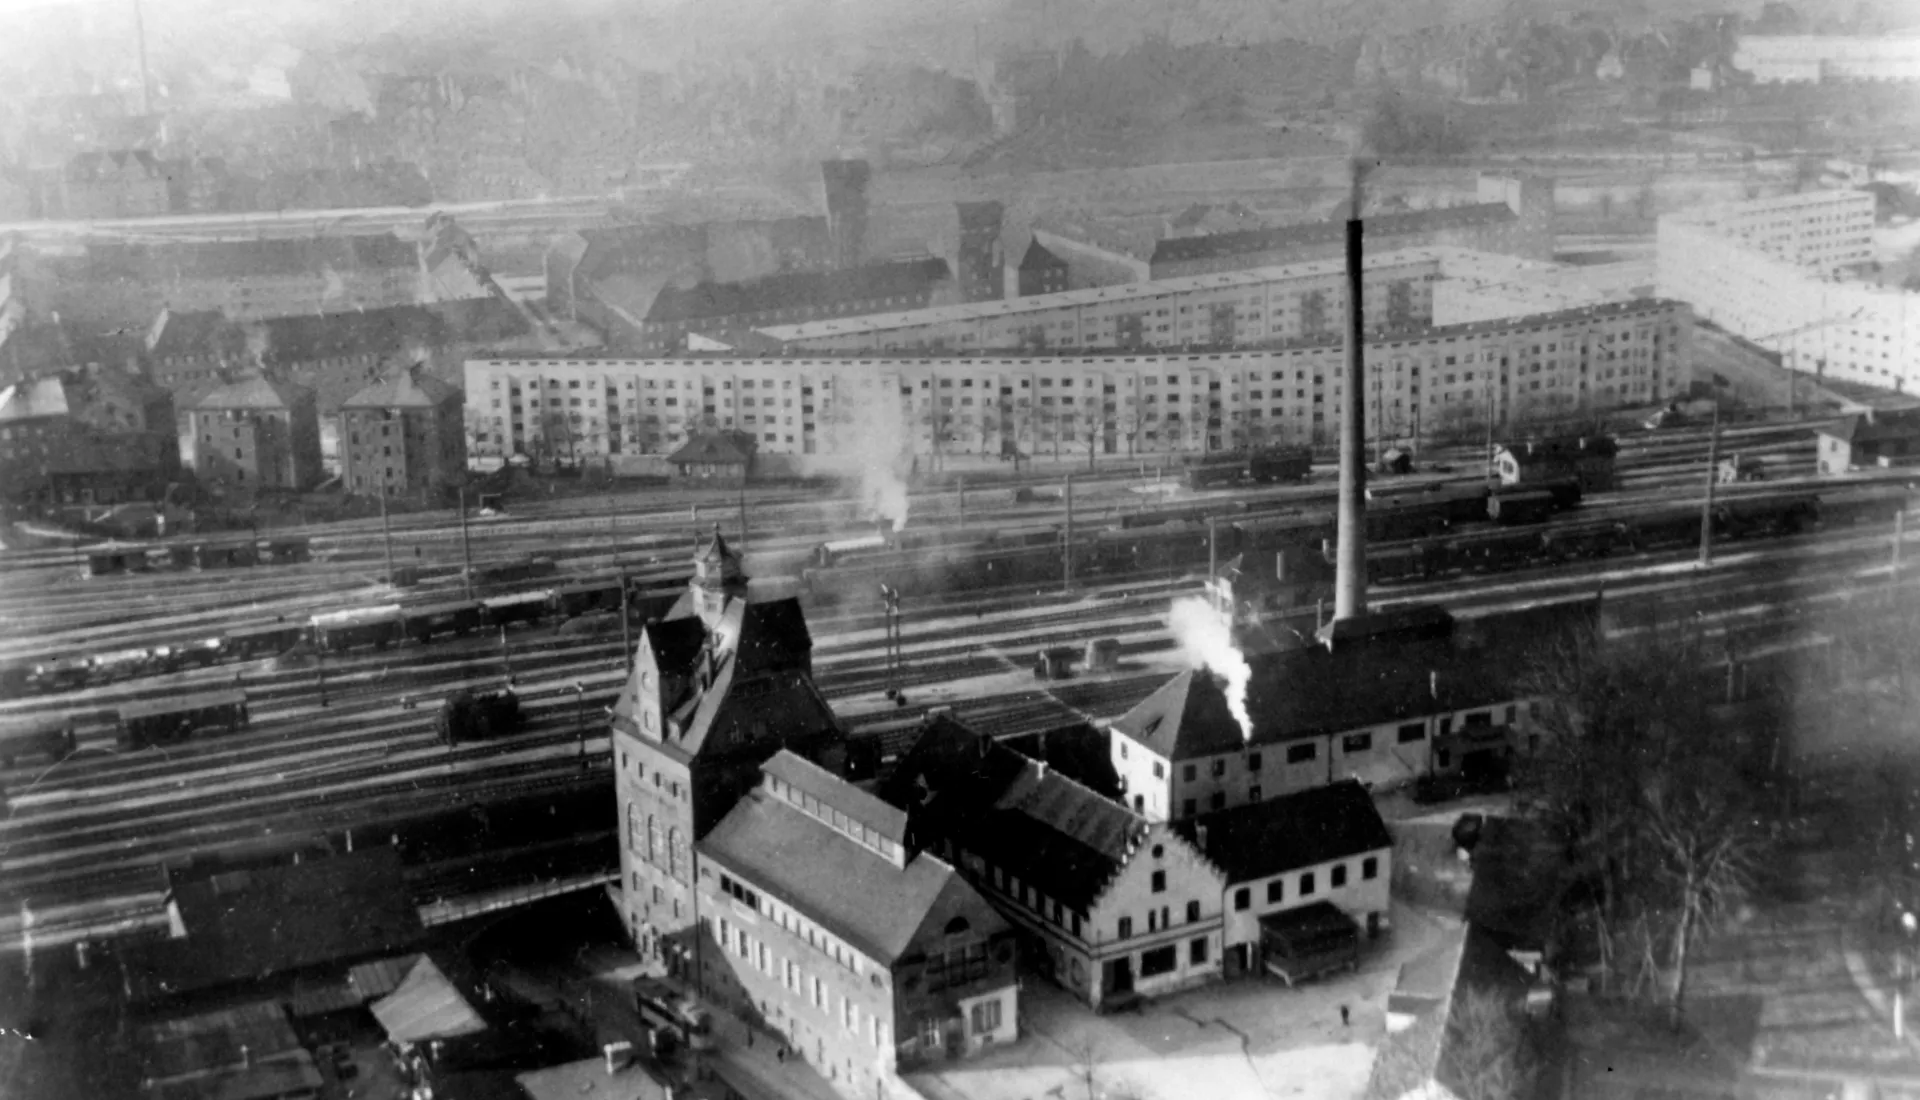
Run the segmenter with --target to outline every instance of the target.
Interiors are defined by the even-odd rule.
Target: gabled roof
[[[1412,1017],[1408,1027],[1388,1033],[1374,1062],[1364,1096],[1365,1100],[1405,1100],[1409,1095],[1429,1097],[1471,1095],[1469,1082],[1460,1077],[1462,1070],[1473,1066],[1473,1054],[1458,1047],[1479,1038],[1452,1024],[1452,1017],[1464,999],[1475,992],[1496,995],[1512,1005],[1524,997],[1530,980],[1520,967],[1475,925],[1469,923],[1444,931],[1437,945],[1404,963],[1389,999],[1389,1016]]]
[[[160,358],[216,355],[223,351],[222,340],[235,334],[235,330],[224,314],[217,310],[182,312],[166,309],[159,314],[144,340],[144,349],[149,355]]]
[[[715,433],[701,433],[695,435],[684,445],[668,456],[667,461],[672,464],[707,463],[730,465],[742,465],[748,462],[748,456],[723,435]]]
[[[765,774],[777,778],[826,805],[835,808],[896,844],[905,844],[907,816],[903,811],[856,787],[816,764],[783,748],[761,768]]]
[[[395,990],[368,1006],[394,1043],[415,1043],[478,1033],[486,1029],[485,1022],[429,956],[421,955]]]
[[[195,880],[170,882],[172,898],[188,935],[184,941],[168,941],[177,953],[160,968],[166,985],[176,990],[256,978],[348,957],[390,952],[414,943],[423,931],[403,878],[398,853],[383,846],[292,865],[224,872]]]
[[[905,954],[935,903],[951,888],[967,889],[952,867],[925,851],[915,855],[901,868],[759,786],[738,803],[698,845],[700,852],[815,921],[868,956],[889,965]]]
[[[77,153],[67,164],[66,177],[71,182],[94,182],[131,169],[136,175],[149,179],[159,176],[162,171],[158,161],[150,151],[137,149],[106,150]]]
[[[880,793],[884,799],[908,812],[910,842],[921,847],[944,835],[1025,880],[1043,883],[1048,894],[1082,913],[1098,899],[1152,826],[1126,808],[942,715],[930,718],[920,738],[894,769]]]
[[[660,291],[644,319],[650,323],[668,323],[769,312],[782,309],[827,307],[894,296],[914,296],[927,292],[935,284],[950,277],[948,266],[941,258],[880,263],[833,271],[778,274],[736,283],[702,283],[686,290],[668,286]]]
[[[311,400],[312,391],[294,383],[254,373],[214,390],[194,404],[193,408],[203,410],[238,409],[273,409],[290,410],[304,401]]]
[[[1156,244],[1150,260],[1155,264],[1182,262],[1308,246],[1336,244],[1344,240],[1345,220],[1329,220],[1298,225],[1188,237],[1164,238]],[[1513,222],[1517,217],[1508,205],[1497,202],[1369,216],[1364,219],[1364,233],[1373,239]]]
[[[734,601],[722,621],[721,629],[733,633],[731,645],[743,671],[755,672],[765,670],[802,667],[810,660],[813,641],[797,596],[760,602]]]
[[[66,386],[57,375],[24,381],[0,390],[0,421],[17,421],[70,415],[73,411],[68,402]]]
[[[1899,440],[1910,440],[1920,435],[1920,409],[1878,411],[1848,416],[1830,425],[1816,429],[1819,434],[1834,437],[1853,444]]]
[[[732,746],[771,736],[783,743],[802,741],[837,729],[837,719],[809,676],[798,669],[757,675],[745,668],[733,653],[722,653],[704,690],[688,699],[674,715],[684,732],[673,744],[689,757],[698,756],[716,741]],[[734,691],[735,684],[752,680],[752,691]]]
[[[1038,240],[1034,238],[1029,245],[1018,265],[1020,271],[1057,270],[1065,269],[1069,266],[1067,262],[1043,246]]]
[[[1256,880],[1293,870],[1392,847],[1392,839],[1370,796],[1358,781],[1349,779],[1330,785],[1175,822],[1171,827],[1226,873],[1229,884]]]
[[[1167,759],[1180,759],[1238,751],[1245,746],[1245,739],[1227,703],[1222,680],[1204,670],[1187,670],[1175,676],[1113,723],[1111,727]]]
[[[458,401],[463,393],[460,389],[431,375],[421,362],[390,370],[380,381],[357,392],[341,404],[341,409],[366,408],[384,409],[391,408],[436,408],[450,401]]]

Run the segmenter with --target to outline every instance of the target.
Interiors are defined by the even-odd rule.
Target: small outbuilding
[[[1862,468],[1880,468],[1920,464],[1920,408],[1895,410],[1868,410],[1815,429],[1818,467],[1822,475],[1839,474]]]
[[[667,457],[675,482],[706,485],[742,485],[751,472],[754,445],[750,436],[739,432],[696,433],[685,445]]]

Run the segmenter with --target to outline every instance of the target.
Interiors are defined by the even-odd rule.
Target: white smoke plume
[[[1189,664],[1196,669],[1207,669],[1224,678],[1226,699],[1245,739],[1251,741],[1253,726],[1247,707],[1247,692],[1252,670],[1245,657],[1234,644],[1228,618],[1220,613],[1205,599],[1189,597],[1175,600],[1171,606],[1167,623]]]
[[[885,398],[857,399],[849,404],[843,422],[837,426],[843,450],[857,465],[860,502],[871,518],[889,520],[895,532],[905,528],[909,513],[908,485],[902,473],[913,462],[900,409],[890,396]]]

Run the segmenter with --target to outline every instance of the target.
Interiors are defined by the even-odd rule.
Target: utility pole
[[[748,526],[745,471],[743,467],[738,503],[740,523],[740,545],[739,549],[743,560],[747,550],[748,538]]]
[[[1486,457],[1485,476],[1490,482],[1496,474],[1494,445],[1495,423],[1496,416],[1494,394],[1495,375],[1489,370],[1486,435]]]
[[[397,586],[397,580],[394,569],[389,518],[385,485],[379,486],[383,537],[387,570],[387,582],[390,587]]]
[[[1719,439],[1720,405],[1716,388],[1713,419],[1711,427],[1707,467],[1706,491],[1703,503],[1701,522],[1699,564],[1703,569],[1712,565],[1712,550],[1711,546],[1712,522],[1717,476],[1717,451]]]
[[[1065,474],[1064,497],[1066,516],[1064,531],[1063,563],[1064,579],[1064,587],[1070,592],[1073,585],[1073,559],[1074,539],[1073,488],[1072,473]]]
[[[1896,512],[1892,547],[1890,580],[1894,583],[1898,583],[1904,537],[1905,507]]]
[[[466,488],[463,484],[459,490],[459,515],[464,568],[465,594],[467,601],[474,600],[473,579],[473,571],[470,548],[470,543],[466,502]]]
[[[1351,166],[1350,212],[1345,235],[1347,309],[1345,341],[1345,390],[1342,410],[1335,621],[1354,618],[1366,614],[1365,516],[1361,482],[1366,455],[1364,331],[1362,283],[1363,233],[1361,216],[1363,167],[1357,159]]]
[[[507,637],[507,625],[503,622],[499,628],[500,649],[507,687],[512,688],[515,682],[511,663]]]
[[[584,761],[586,754],[586,731],[584,723],[584,681],[577,681],[573,686],[576,693],[576,719],[579,747],[579,758]]]

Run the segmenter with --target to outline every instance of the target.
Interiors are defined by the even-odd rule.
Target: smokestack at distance
[[[1336,567],[1335,622],[1366,615],[1365,517],[1363,491],[1365,448],[1364,388],[1365,384],[1362,273],[1362,163],[1357,158],[1352,165],[1350,213],[1346,226],[1346,294],[1345,387],[1342,407]]]

